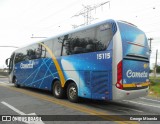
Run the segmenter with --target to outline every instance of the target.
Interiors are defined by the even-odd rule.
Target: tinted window
[[[112,38],[112,32],[110,24],[106,24],[99,26],[85,30],[70,34],[71,35],[66,35],[60,38],[62,42],[64,47],[63,48],[63,55],[68,55],[82,53],[93,52],[97,51],[101,51],[106,50],[107,47]]]
[[[123,48],[123,56],[126,56],[128,54],[136,54],[145,56],[149,56],[149,52],[148,41],[146,37],[145,33],[136,27],[129,24],[124,23],[120,22],[118,22],[119,29],[121,33],[122,42]]]
[[[40,44],[33,44],[35,45],[31,45],[20,50],[16,52],[15,63],[17,63],[23,61],[31,60],[35,59],[44,58],[46,57],[46,49]]]
[[[27,47],[27,52],[26,59],[24,60],[29,60],[36,59],[37,58],[37,54],[36,45],[31,45],[33,46]]]
[[[59,38],[54,39],[53,48],[53,54],[57,57],[61,55],[62,45],[62,37],[57,37]]]
[[[53,48],[53,40],[49,40],[47,41],[46,41],[42,44],[45,44],[52,52]],[[48,53],[50,52],[46,52],[48,51],[43,47],[42,48],[42,56],[47,56],[45,57],[49,58],[52,56]]]
[[[30,45],[32,46],[27,47],[27,50],[26,61],[27,59],[30,60],[42,58],[45,58],[46,56],[46,50],[42,45],[38,43],[39,44]]]
[[[20,61],[25,61],[26,59],[26,57],[27,53],[26,48],[22,48],[24,49],[20,49],[20,50],[16,52],[15,63],[22,62]]]
[[[42,44],[36,44],[38,45],[36,51],[37,51],[36,55],[37,53],[37,58],[46,58],[47,56],[47,52],[46,48],[41,45]],[[42,43],[44,44],[43,41]]]

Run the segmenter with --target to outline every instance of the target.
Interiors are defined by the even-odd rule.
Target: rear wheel
[[[53,94],[56,98],[60,98],[59,99],[64,97],[64,90],[61,86],[60,80],[59,82],[58,80],[54,82],[53,89]]]
[[[67,96],[69,100],[69,101],[74,102],[78,102],[78,89],[76,84],[74,83],[70,83],[67,88]]]

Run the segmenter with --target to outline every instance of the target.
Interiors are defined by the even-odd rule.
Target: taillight
[[[116,87],[120,89],[123,89],[122,80],[122,61],[120,61],[117,66],[117,80]]]

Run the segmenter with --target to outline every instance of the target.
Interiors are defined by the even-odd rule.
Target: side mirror
[[[10,58],[9,58],[8,59],[7,58],[5,62],[6,64],[8,68],[9,66]]]

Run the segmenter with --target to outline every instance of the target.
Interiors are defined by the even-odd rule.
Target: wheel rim
[[[14,85],[17,86],[18,86],[16,77],[14,80]]]
[[[71,87],[69,90],[69,96],[71,99],[75,99],[76,95],[77,97],[77,92],[75,87]]]
[[[16,77],[13,82],[14,82],[15,85],[17,81]]]
[[[56,84],[55,88],[54,92],[55,90],[55,95],[59,96],[61,91],[61,88],[58,84],[57,86]]]

